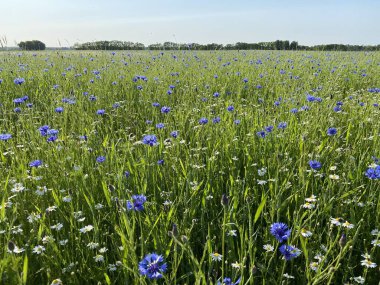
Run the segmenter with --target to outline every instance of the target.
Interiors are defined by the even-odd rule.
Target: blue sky
[[[328,43],[361,44],[380,44],[380,25],[378,21],[380,8],[380,0],[325,0],[313,1],[290,0],[286,1],[264,0],[259,1],[253,0],[189,0],[185,1],[163,0],[75,0],[0,0],[1,13],[0,18],[0,37],[6,36],[9,46],[14,46],[17,41],[37,39],[50,46],[67,46],[79,42],[98,40],[118,40],[140,42],[146,44],[169,41],[185,43],[234,43],[238,41],[247,42],[273,41],[277,39],[297,41],[301,44],[310,45]]]

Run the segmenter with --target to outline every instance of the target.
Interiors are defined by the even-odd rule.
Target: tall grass
[[[185,51],[157,52],[80,52],[0,53],[0,134],[11,134],[13,138],[0,141],[0,246],[0,279],[2,284],[54,284],[58,279],[66,284],[216,284],[229,276],[234,283],[241,277],[241,284],[338,284],[359,282],[361,276],[367,284],[376,284],[379,279],[380,250],[378,240],[380,201],[380,181],[364,176],[370,165],[375,166],[379,152],[379,92],[369,92],[368,88],[380,88],[380,53],[322,52],[235,51],[202,52]],[[285,260],[279,251],[280,244],[269,232],[274,222],[285,222],[293,232],[286,243],[300,249],[301,255],[289,261]],[[152,251],[162,255],[168,267],[161,280],[153,281],[139,273],[139,262]],[[136,193],[148,197],[143,211],[127,210],[127,203]],[[59,131],[56,140],[50,142],[38,129],[45,125]],[[150,146],[142,143],[143,136],[155,134],[160,144]],[[323,166],[318,170],[312,170],[309,160],[318,160]],[[364,259],[377,263],[376,269],[360,265]],[[29,166],[34,159],[43,161],[40,167]],[[337,128],[337,135],[327,135],[328,128]],[[333,225],[330,218],[340,218],[340,226]],[[24,78],[25,82],[20,85],[14,83],[14,78]],[[29,96],[16,106],[13,99]],[[171,108],[169,113],[160,112],[163,105]],[[200,118],[208,118],[208,124],[200,124]],[[105,156],[105,162],[96,162],[99,156]],[[159,122],[165,124],[163,129],[155,127]],[[97,114],[97,110],[106,110],[104,115]],[[56,107],[63,107],[63,112],[56,112]],[[176,139],[170,134],[178,130]],[[360,256],[369,253],[371,259]],[[305,238],[305,231],[313,234]],[[219,116],[220,123],[212,122]],[[286,127],[278,128],[285,121]],[[159,107],[151,106],[158,101]]]

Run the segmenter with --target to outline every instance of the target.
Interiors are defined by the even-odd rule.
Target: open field
[[[330,52],[230,51],[204,52],[182,51],[84,52],[0,52],[0,284],[219,284],[378,284],[380,277],[380,157],[380,53]]]

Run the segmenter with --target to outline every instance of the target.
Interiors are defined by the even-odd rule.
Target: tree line
[[[214,43],[204,44],[193,43],[189,44],[169,42],[151,44],[146,46],[143,44],[138,42],[124,41],[115,41],[98,41],[82,43],[76,43],[73,48],[77,50],[143,50],[147,49],[152,50],[295,50],[338,51],[373,51],[380,50],[380,45],[355,45],[333,44],[314,45],[314,46],[299,45],[297,41],[279,40],[268,42],[248,43],[242,42],[238,42],[234,44],[226,44],[226,45]]]
[[[46,49],[46,45],[42,42],[38,40],[32,40],[30,41],[23,41],[19,43],[18,44],[19,48],[23,50],[44,50]]]

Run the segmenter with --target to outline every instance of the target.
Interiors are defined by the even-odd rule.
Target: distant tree
[[[46,45],[42,42],[37,40],[33,40],[31,41],[27,41],[18,43],[18,45],[21,49],[26,50],[44,50],[46,49]]]
[[[298,46],[298,42],[294,41],[293,40],[290,44],[289,49],[292,50],[297,50]]]

